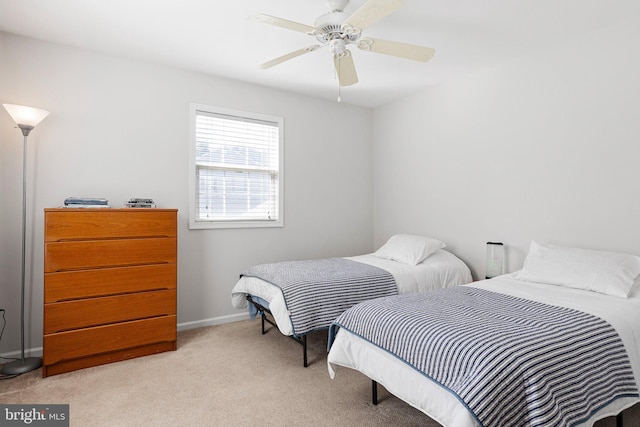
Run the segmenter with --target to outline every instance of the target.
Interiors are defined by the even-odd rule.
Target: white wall
[[[366,110],[163,66],[81,50],[0,33],[0,103],[19,103],[48,109],[52,114],[31,134],[29,154],[29,264],[27,301],[31,313],[26,347],[40,347],[42,330],[43,208],[60,205],[70,195],[107,197],[116,208],[130,197],[153,197],[160,207],[179,208],[179,324],[189,326],[229,319],[240,313],[230,306],[230,290],[242,269],[258,262],[365,253],[382,244],[390,235],[400,232],[422,233],[443,239],[451,249],[469,264],[477,278],[484,276],[485,243],[490,240],[506,243],[509,272],[520,268],[531,238],[548,243],[640,253],[640,167],[640,104],[640,59],[634,53],[640,30],[628,21],[448,84],[436,87],[371,112]],[[213,230],[188,231],[188,108],[190,101],[285,117],[285,227],[281,229]],[[0,308],[7,308],[8,325],[0,346],[0,355],[19,349],[20,218],[22,137],[6,113],[0,110]]]
[[[240,272],[252,264],[272,261],[359,254],[372,251],[372,114],[371,110],[318,100],[201,74],[0,33],[0,103],[24,104],[47,109],[52,113],[29,136],[29,242],[28,307],[31,314],[26,347],[40,347],[42,340],[43,208],[60,206],[67,196],[106,197],[115,208],[131,197],[152,197],[159,207],[179,208],[178,323],[187,327],[233,319],[224,317],[246,314],[231,307],[230,292]],[[285,118],[285,227],[276,229],[213,230],[188,230],[188,167],[189,105],[193,102],[278,116]],[[8,324],[0,348],[2,354],[19,349],[20,228],[22,136],[3,109],[0,113],[1,208],[0,242],[0,308],[6,308]]]
[[[379,245],[396,232],[422,233],[444,240],[452,251],[469,263],[476,278],[484,278],[486,241],[502,241],[507,245],[508,271],[519,269],[532,239],[544,243],[629,252],[640,255],[640,101],[640,57],[635,54],[640,33],[637,23],[630,20],[588,35],[449,84],[433,88],[376,110],[374,116],[374,245]]]

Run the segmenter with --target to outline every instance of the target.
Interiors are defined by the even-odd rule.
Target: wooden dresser
[[[177,209],[44,209],[44,306],[43,377],[88,367],[176,349],[177,231]]]

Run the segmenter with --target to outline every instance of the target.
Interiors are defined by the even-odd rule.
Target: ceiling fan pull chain
[[[337,102],[340,103],[341,101],[341,86],[339,81],[340,67],[340,63],[339,60],[334,68],[334,77],[338,83],[338,93]]]

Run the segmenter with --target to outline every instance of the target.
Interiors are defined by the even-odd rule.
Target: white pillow
[[[640,299],[640,277],[639,275],[636,279],[634,284],[631,289],[627,298]]]
[[[398,234],[393,236],[380,248],[373,254],[378,257],[392,260],[411,265],[417,265],[438,250],[446,246],[443,242],[432,238],[422,236],[403,234]]]
[[[535,282],[557,285],[586,290],[623,298],[627,298],[636,280],[640,274],[640,257],[629,254],[545,245],[532,241],[529,252],[525,260],[523,269],[516,275],[518,279]]]

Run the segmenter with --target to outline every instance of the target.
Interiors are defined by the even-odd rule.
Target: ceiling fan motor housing
[[[342,32],[342,24],[349,16],[349,14],[342,11],[334,11],[325,14],[316,19],[314,26],[319,29],[326,33],[338,32]]]
[[[360,32],[355,29],[350,27],[348,28],[343,27],[343,24],[351,14],[340,11],[334,11],[325,14],[316,19],[314,26],[321,32],[314,34],[319,42],[326,43],[340,39],[347,43],[353,43],[359,38]],[[344,46],[342,46],[342,50],[344,50]]]

